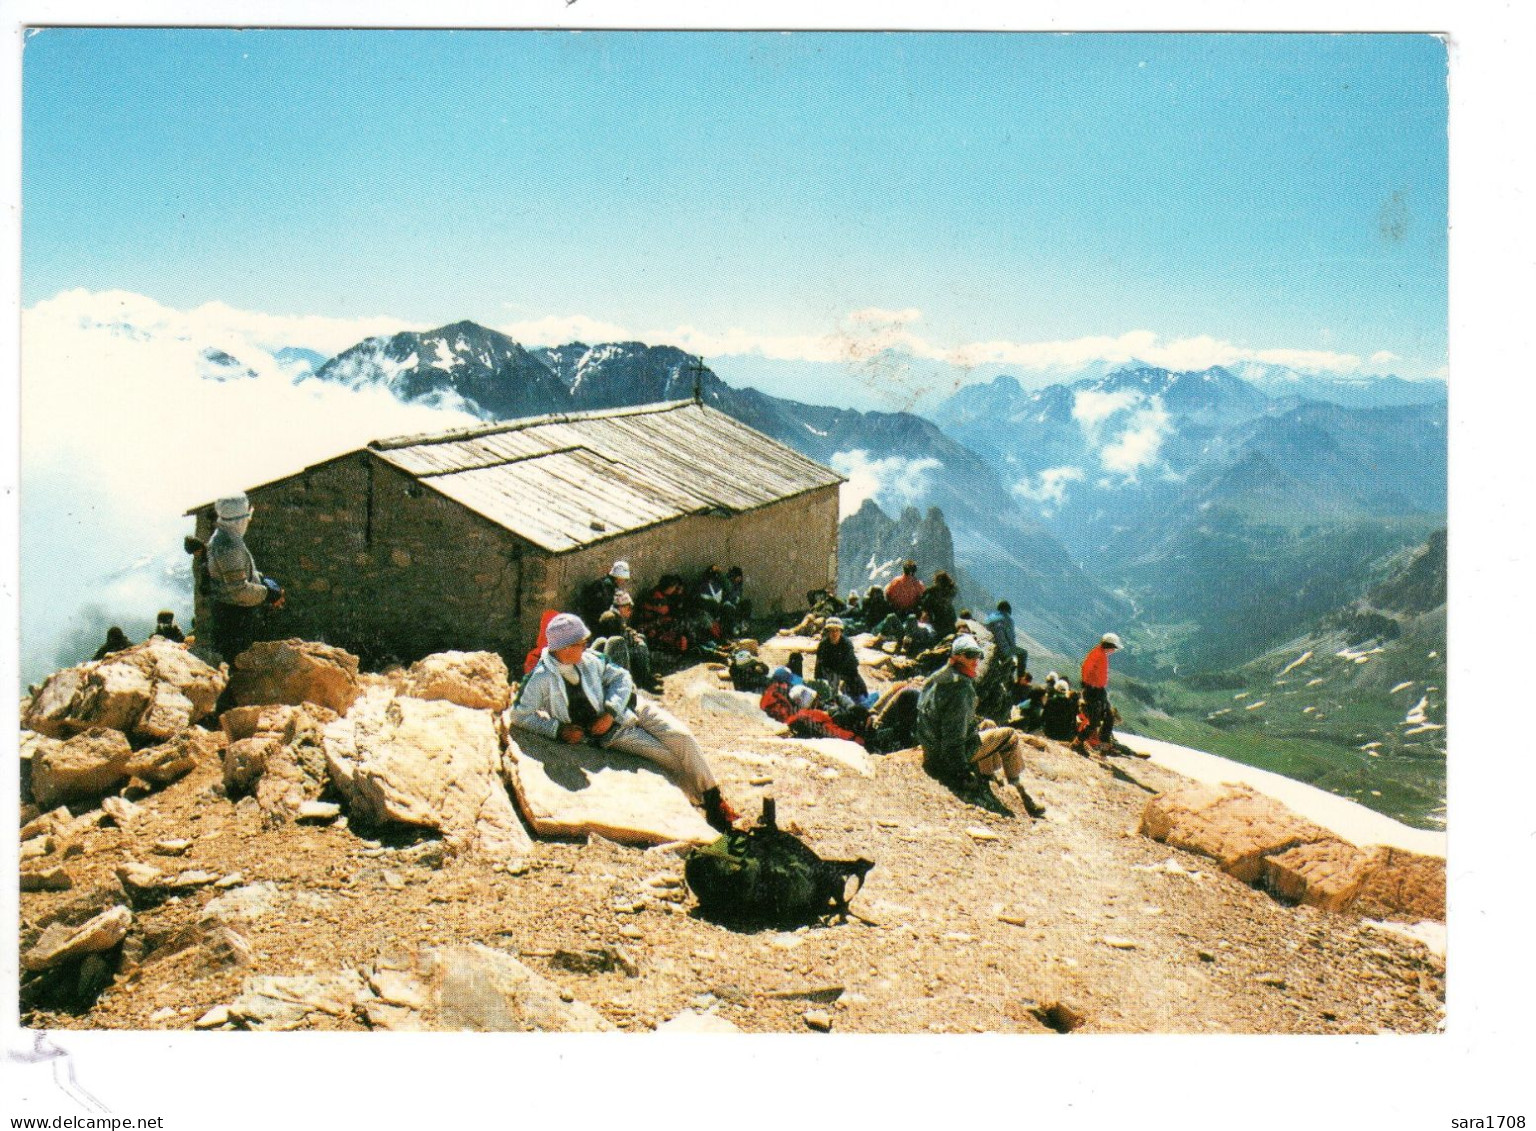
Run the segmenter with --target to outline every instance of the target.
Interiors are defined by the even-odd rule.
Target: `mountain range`
[[[1071,655],[1111,625],[1137,638],[1123,663],[1147,677],[1228,668],[1307,631],[1316,620],[1352,598],[1383,561],[1423,541],[1444,522],[1447,416],[1443,382],[1324,380],[1272,365],[1179,372],[1137,363],[1028,391],[1011,375],[960,388],[926,418],[909,412],[875,412],[809,404],[730,384],[677,348],[626,342],[533,348],[467,320],[432,330],[364,340],[314,369],[311,380],[386,386],[403,400],[453,407],[486,419],[611,407],[693,396],[849,476],[845,493],[874,500],[881,516],[937,507],[953,539],[953,563],[971,586],[963,601],[1009,597],[1021,627],[1049,647]],[[868,584],[861,526],[853,524],[861,550],[846,560],[842,582]],[[1303,396],[1316,387],[1334,391],[1330,401]]]
[[[1093,581],[1058,540],[1031,519],[986,459],[920,416],[903,412],[870,412],[808,404],[729,385],[678,348],[633,342],[590,345],[580,342],[528,351],[507,336],[467,321],[432,330],[364,340],[317,368],[312,380],[386,386],[402,399],[460,409],[488,420],[560,411],[582,411],[690,397],[696,385],[703,402],[864,483],[871,496],[895,509],[908,505],[939,508],[955,539],[955,562],[983,593],[1024,594],[1038,633],[1067,642],[1098,635],[1104,624],[1123,622],[1130,610],[1124,601]]]
[[[935,419],[950,435],[989,459],[1042,528],[1059,539],[1099,582],[1135,606],[1142,657],[1185,671],[1236,664],[1288,638],[1356,592],[1361,579],[1378,561],[1422,541],[1445,520],[1447,414],[1445,401],[1365,407],[1268,395],[1223,367],[1185,374],[1147,366],[1133,367],[1028,392],[1009,376],[960,390],[937,409]]]

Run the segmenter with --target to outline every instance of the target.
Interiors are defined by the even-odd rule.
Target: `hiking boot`
[[[740,815],[728,802],[723,799],[718,788],[712,788],[703,794],[702,805],[707,823],[717,831],[723,834],[732,831]]]
[[[1045,816],[1046,810],[1034,800],[1020,783],[1014,783],[1014,788],[1018,793],[1026,811],[1032,819],[1040,819]]]

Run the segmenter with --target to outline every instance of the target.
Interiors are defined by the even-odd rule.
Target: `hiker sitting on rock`
[[[818,644],[815,655],[815,677],[847,695],[856,703],[862,703],[870,694],[861,673],[854,645],[844,634],[844,623],[839,617],[830,617],[824,624],[822,640]]]
[[[1009,723],[1019,730],[1027,732],[1039,730],[1046,693],[1046,687],[1034,684],[1032,674],[1024,669],[1017,674],[1011,691],[1014,702]]]
[[[861,626],[864,631],[879,635],[883,624],[891,614],[891,609],[885,597],[884,589],[876,585],[868,588],[861,604]]]
[[[733,637],[738,635],[749,628],[752,616],[752,601],[744,595],[744,570],[738,565],[732,565],[726,574],[723,608],[723,624],[727,635]]]
[[[640,631],[644,633],[652,649],[672,652],[680,655],[687,652],[690,642],[684,618],[685,588],[681,577],[675,574],[664,574],[642,602],[638,615]]]
[[[917,614],[917,619],[906,628],[902,637],[901,652],[908,657],[915,658],[934,646],[938,639],[938,634],[932,622],[931,615],[925,608]]]
[[[940,570],[935,573],[933,580],[923,594],[920,607],[928,611],[934,629],[940,639],[956,632],[957,614],[955,608],[955,600],[958,591],[956,582],[946,570]]]
[[[585,646],[590,635],[583,621],[574,614],[562,613],[551,619],[546,629],[547,645],[534,669],[523,682],[508,715],[512,725],[550,739],[622,751],[648,760],[663,768],[702,809],[709,824],[723,833],[738,816],[723,799],[714,775],[695,738],[686,725],[652,701],[636,697],[630,672]]]
[[[210,582],[212,603],[212,644],[221,657],[230,664],[257,639],[260,610],[265,606],[280,608],[284,602],[283,589],[259,572],[244,539],[254,510],[244,493],[218,499],[215,504],[216,528],[207,545],[206,566]]]
[[[1057,677],[1050,689],[1042,708],[1041,730],[1045,737],[1061,742],[1071,742],[1076,738],[1079,722],[1079,698],[1064,678]]]
[[[1043,816],[1045,811],[1028,793],[1020,781],[1024,763],[1022,735],[1007,727],[977,729],[975,681],[983,650],[975,638],[963,633],[954,640],[948,665],[928,680],[919,698],[916,737],[923,748],[925,770],[963,797],[985,789],[988,781],[995,780],[1000,772],[1017,791],[1027,812],[1033,819]]]
[[[184,633],[175,622],[175,613],[170,610],[161,610],[157,615],[157,623],[151,636],[158,636],[174,642],[180,643],[185,641]]]
[[[916,612],[924,594],[925,586],[917,574],[917,563],[909,558],[903,563],[902,574],[887,585],[884,592],[890,611],[903,618]]]
[[[133,645],[127,637],[122,628],[114,625],[109,627],[104,644],[92,656],[92,661],[100,661],[110,654],[125,650]]]
[[[600,639],[592,646],[610,660],[629,671],[637,686],[653,694],[660,694],[661,686],[653,673],[648,643],[643,635],[630,626],[634,605],[632,595],[621,589],[615,592],[613,604],[597,622]]]
[[[619,560],[613,563],[607,575],[589,582],[583,591],[581,601],[581,615],[590,623],[596,623],[613,605],[616,594],[621,591],[628,591],[632,571],[627,561]]]

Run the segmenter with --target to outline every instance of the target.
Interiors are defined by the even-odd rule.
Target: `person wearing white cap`
[[[1086,655],[1081,668],[1082,702],[1087,724],[1074,746],[1082,753],[1102,745],[1105,753],[1113,753],[1116,748],[1113,732],[1113,716],[1107,693],[1110,671],[1110,655],[1121,647],[1121,640],[1114,632],[1108,632]]]
[[[738,815],[722,798],[715,778],[695,738],[687,726],[652,701],[635,697],[631,673],[585,645],[590,635],[582,619],[571,613],[562,613],[552,618],[546,628],[547,644],[531,673],[525,678],[507,717],[510,724],[550,739],[613,749],[645,758],[665,770],[703,811],[712,827],[725,832]]]
[[[860,702],[868,697],[868,689],[860,671],[856,652],[852,642],[846,638],[844,620],[833,615],[824,622],[822,639],[816,648],[814,676]]]
[[[917,738],[924,751],[925,770],[964,797],[1002,774],[1018,793],[1027,813],[1033,818],[1044,817],[1045,810],[1028,794],[1021,780],[1024,761],[1022,736],[1010,727],[992,727],[979,731],[975,711],[977,699],[975,681],[983,649],[973,636],[960,633],[953,642],[949,664],[928,680],[918,700]]]
[[[207,545],[206,561],[212,605],[212,644],[229,664],[257,638],[259,610],[266,604],[278,609],[283,603],[283,590],[259,572],[244,539],[254,511],[246,495],[242,493],[218,499],[215,504],[216,528]]]
[[[654,694],[660,694],[661,686],[653,673],[648,643],[643,635],[631,626],[634,604],[633,598],[627,591],[619,590],[614,595],[613,605],[597,620],[597,631],[601,638],[591,646],[609,659],[628,670],[639,687]]]
[[[582,616],[587,623],[596,624],[613,605],[615,595],[619,592],[628,590],[631,577],[631,568],[626,560],[616,560],[604,577],[589,582],[582,591],[579,606]]]

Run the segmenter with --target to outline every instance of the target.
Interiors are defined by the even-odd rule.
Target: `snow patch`
[[[1282,669],[1279,674],[1283,676],[1302,664],[1308,661],[1314,655],[1313,650],[1308,649]]]

